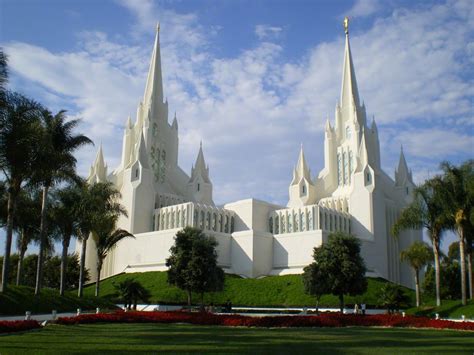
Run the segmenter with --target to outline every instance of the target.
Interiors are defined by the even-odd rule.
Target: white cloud
[[[162,55],[165,93],[169,100],[171,114],[176,110],[180,129],[180,163],[185,170],[189,170],[202,138],[206,158],[211,168],[217,204],[251,196],[285,204],[292,167],[296,160],[300,142],[304,143],[307,158],[315,175],[321,167],[323,156],[323,127],[325,118],[332,115],[339,93],[343,51],[343,34],[336,40],[320,44],[309,50],[299,62],[285,61],[285,47],[264,40],[252,48],[243,49],[237,56],[228,58],[217,57],[208,44],[217,33],[203,29],[196,14],[179,14],[171,10],[157,7],[150,1],[121,0],[137,19],[135,31],[148,34],[143,41],[133,37],[134,45],[118,43],[99,32],[85,32],[80,35],[78,52],[54,53],[42,48],[20,43],[5,44],[13,70],[24,79],[46,89],[51,101],[74,102],[75,114],[84,118],[88,134],[97,140],[103,140],[106,157],[111,167],[118,163],[123,125],[128,114],[134,112],[143,92],[155,23],[161,18]],[[390,174],[398,161],[399,143],[403,142],[416,177],[422,179],[422,172],[432,168],[444,157],[468,156],[468,149],[472,147],[472,136],[461,127],[471,127],[473,89],[463,73],[472,63],[467,59],[472,51],[473,14],[466,1],[449,2],[426,8],[394,11],[389,17],[377,19],[369,30],[351,35],[351,43],[361,97],[365,98],[369,115],[376,114],[381,136],[383,162]],[[263,40],[270,34],[280,34],[281,28],[256,27],[256,34]],[[83,172],[94,156],[93,149],[80,152]]]
[[[280,27],[261,24],[255,27],[255,33],[260,40],[272,40],[276,39],[281,35],[282,29],[281,27]]]
[[[348,16],[353,17],[364,17],[372,15],[381,9],[380,2],[379,0],[356,0],[355,4],[353,6],[350,10],[347,11]]]

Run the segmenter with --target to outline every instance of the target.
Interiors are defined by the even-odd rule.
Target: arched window
[[[287,216],[287,223],[288,231],[289,233],[293,232],[293,228],[292,215],[290,214],[288,215]]]
[[[272,233],[273,233],[273,217],[270,217],[269,220],[269,232]]]
[[[234,218],[232,215],[231,220],[230,234],[231,233],[235,232],[234,231],[234,222],[235,224],[234,219]]]
[[[213,231],[217,231],[217,214],[215,213],[213,213],[212,225],[212,229]]]
[[[200,183],[198,183],[197,186],[197,191],[200,191]]]
[[[202,230],[204,229],[205,219],[205,215],[204,211],[201,211],[200,216],[200,229]]]
[[[302,195],[306,195],[306,187],[304,184],[302,187]]]
[[[346,126],[346,139],[350,139],[351,137],[351,130],[350,126]]]
[[[341,155],[339,152],[337,155],[337,172],[338,184],[340,187],[343,183],[342,166],[342,162]]]
[[[277,216],[279,215],[275,216],[275,223],[274,234],[279,234],[279,216]]]
[[[196,227],[199,225],[198,222],[199,214],[197,210],[194,211],[193,226]]]

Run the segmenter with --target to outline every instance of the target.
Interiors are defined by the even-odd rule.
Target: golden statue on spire
[[[343,23],[344,27],[345,34],[347,35],[349,32],[349,18],[346,16],[344,19]]]

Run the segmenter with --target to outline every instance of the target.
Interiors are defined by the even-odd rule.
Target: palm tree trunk
[[[42,287],[43,271],[43,267],[45,254],[46,244],[46,227],[47,197],[49,189],[49,185],[44,185],[43,188],[41,217],[39,239],[40,237],[40,246],[38,256],[35,291],[35,295],[38,295],[40,292]]]
[[[13,223],[16,206],[17,191],[15,191],[11,188],[9,188],[8,195],[7,220],[7,231],[6,236],[4,257],[3,261],[2,274],[2,278],[0,286],[0,293],[6,292],[8,282],[9,270],[10,257],[12,241],[13,233]]]
[[[474,298],[473,293],[473,287],[474,289],[472,270],[473,267],[472,262],[472,250],[470,250],[470,251],[467,255],[468,274],[469,292],[469,298],[472,300]]]
[[[87,243],[88,235],[87,237],[83,236],[82,239],[82,244],[80,260],[80,271],[79,278],[78,293],[78,297],[82,297],[83,295],[84,274],[85,272],[85,260]]]
[[[341,293],[339,296],[340,310],[342,314],[344,311],[344,298],[343,300],[344,295]]]
[[[465,241],[462,227],[458,227],[458,232],[460,240],[459,243],[460,254],[461,272],[461,286],[462,300],[462,304],[465,305],[467,304],[466,275],[466,268],[465,247]]]
[[[21,281],[22,272],[22,268],[24,257],[25,254],[27,249],[27,245],[25,241],[25,233],[23,230],[21,233],[21,240],[20,244],[19,257],[17,265],[17,273],[16,286],[20,285]]]
[[[97,263],[97,276],[96,280],[95,295],[97,298],[99,295],[100,277],[100,274],[102,266],[102,259],[99,258],[98,262]]]
[[[436,305],[439,306],[441,305],[440,288],[440,268],[439,247],[439,241],[436,234],[436,236],[432,236],[432,243],[434,256],[435,266],[435,279],[436,299]]]
[[[420,293],[419,276],[419,270],[417,269],[415,269],[415,282],[416,300],[416,307],[420,307]]]
[[[65,236],[63,240],[62,247],[61,263],[60,268],[60,295],[63,296],[65,291],[65,287],[66,273],[67,263],[68,249],[70,241],[71,236]]]

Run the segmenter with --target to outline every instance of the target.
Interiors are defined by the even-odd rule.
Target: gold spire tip
[[[346,16],[343,21],[344,29],[346,36],[349,32],[349,18]]]
[[[160,22],[157,22],[156,28],[156,32],[160,32]]]

